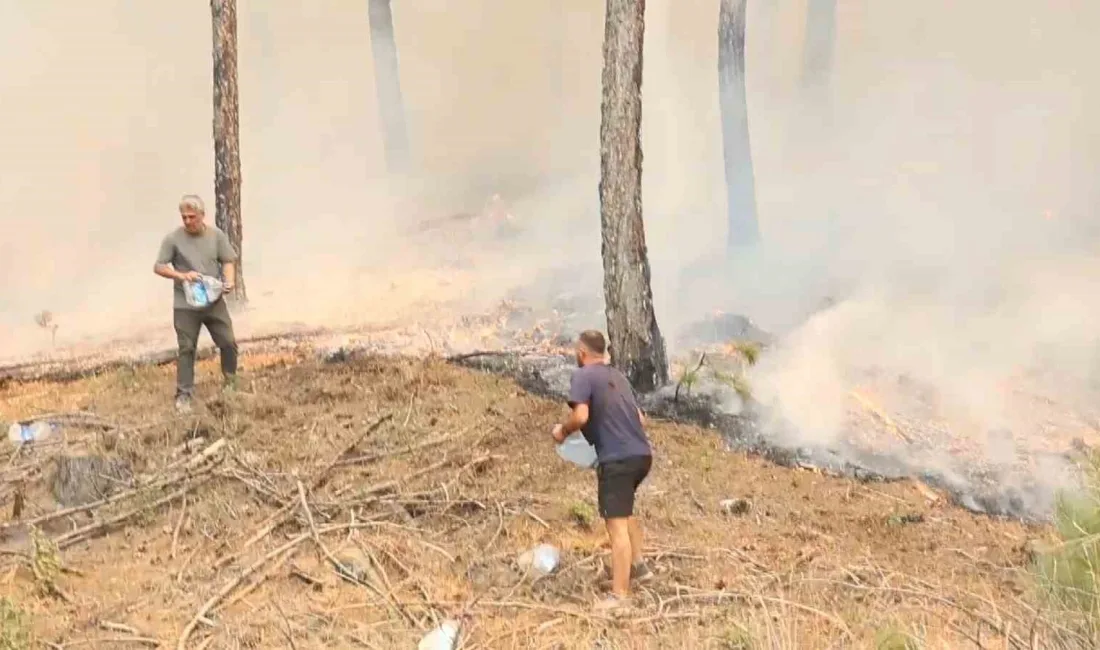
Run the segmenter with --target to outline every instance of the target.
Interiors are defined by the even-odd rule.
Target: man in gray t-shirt
[[[636,402],[632,387],[622,373],[606,363],[607,351],[606,340],[601,332],[590,330],[580,334],[576,350],[578,368],[572,374],[568,402],[571,412],[566,422],[555,426],[551,435],[559,445],[571,434],[579,430],[597,452],[598,505],[600,514],[605,520],[612,547],[612,596],[596,605],[599,610],[606,611],[628,604],[630,579],[644,580],[653,577],[642,557],[642,531],[634,515],[635,492],[648,475],[652,464],[652,449],[644,431],[644,418]]]
[[[179,211],[184,225],[165,236],[161,244],[154,267],[155,274],[174,280],[174,323],[179,349],[177,369],[176,408],[181,412],[189,411],[193,392],[195,355],[200,329],[205,326],[220,351],[221,365],[227,389],[235,386],[237,366],[237,348],[231,318],[225,301],[221,297],[209,306],[198,308],[189,305],[184,294],[183,282],[198,281],[203,275],[222,278],[225,293],[231,292],[234,286],[237,255],[227,235],[215,226],[206,224],[204,220],[204,206],[200,196],[186,195],[180,200]]]

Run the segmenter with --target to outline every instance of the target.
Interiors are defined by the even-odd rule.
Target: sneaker
[[[630,575],[631,580],[642,583],[648,582],[654,579],[654,575],[647,563],[644,560],[632,565]]]
[[[656,577],[644,560],[631,566],[630,575],[631,582],[635,582],[644,583],[652,580]],[[609,584],[612,579],[610,567],[608,567],[603,576],[603,581]]]
[[[238,375],[225,375],[223,382],[223,392],[231,393],[232,392],[236,392],[239,386]]]
[[[192,409],[191,398],[181,396],[176,398],[175,403],[175,409],[177,413],[182,415],[191,413]]]
[[[629,598],[619,596],[614,594],[610,594],[604,598],[597,601],[593,608],[594,612],[600,614],[608,614],[612,615],[624,613],[632,607]]]

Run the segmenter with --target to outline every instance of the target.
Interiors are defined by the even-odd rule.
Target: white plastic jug
[[[557,452],[563,459],[580,467],[586,469],[594,469],[597,464],[597,455],[593,446],[589,444],[581,432],[575,432],[566,438],[561,444],[557,446]]]

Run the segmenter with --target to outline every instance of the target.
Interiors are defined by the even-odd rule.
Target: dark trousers
[[[193,394],[195,360],[197,344],[201,329],[204,325],[219,349],[222,373],[227,377],[235,375],[237,370],[238,351],[229,310],[224,300],[218,300],[215,304],[203,309],[182,309],[178,308],[174,310],[174,325],[179,349],[177,367],[177,397],[189,397]]]

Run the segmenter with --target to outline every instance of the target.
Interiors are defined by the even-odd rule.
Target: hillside
[[[461,618],[463,648],[625,648],[874,647],[876,640],[904,647],[900,634],[912,635],[930,648],[1026,646],[1045,631],[1034,623],[1029,548],[1047,530],[965,512],[923,485],[905,481],[874,483],[784,467],[729,450],[714,432],[658,420],[649,426],[659,458],[639,500],[657,579],[638,593],[635,611],[623,619],[604,620],[590,612],[606,565],[605,535],[595,517],[593,478],[557,459],[547,433],[563,406],[527,393],[511,380],[456,367],[441,360],[374,356],[327,363],[304,351],[251,354],[244,359],[248,380],[239,394],[217,397],[213,362],[203,362],[199,393],[207,399],[195,415],[181,420],[171,411],[172,366],[124,368],[68,383],[12,382],[0,390],[0,421],[41,413],[70,414],[63,437],[8,455],[0,489],[6,520],[21,501],[21,520],[4,522],[2,590],[44,647],[408,648],[444,618]],[[39,535],[24,525],[57,510],[53,486],[70,499],[79,475],[57,477],[58,458],[93,455],[124,459],[131,468],[106,481],[101,466],[92,482],[116,494],[109,503],[38,522]],[[517,569],[517,556],[541,541],[562,549],[562,566],[549,577],[533,579]],[[333,560],[353,570],[338,575]]]

